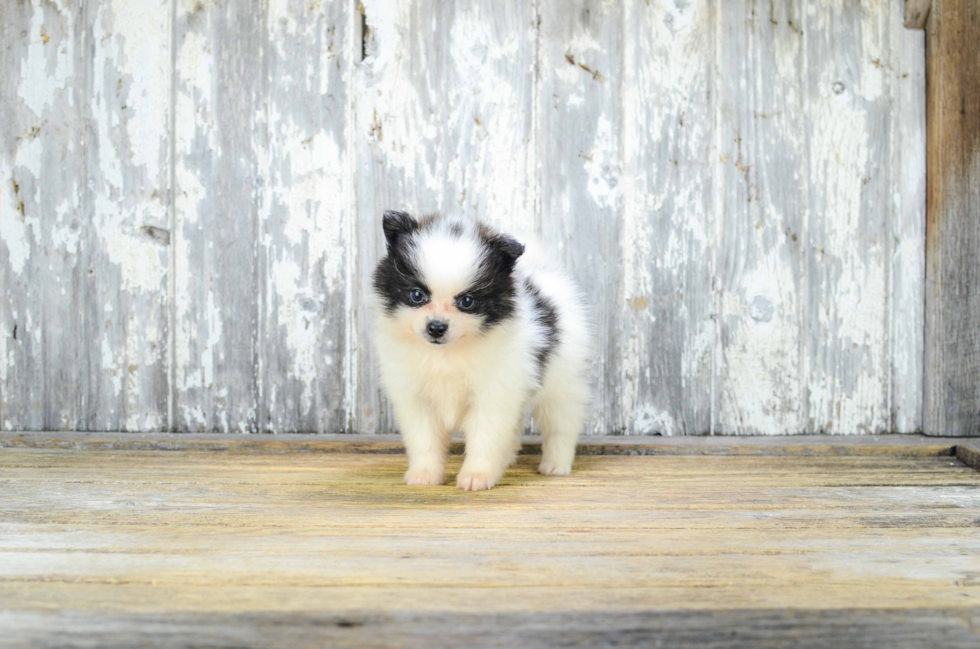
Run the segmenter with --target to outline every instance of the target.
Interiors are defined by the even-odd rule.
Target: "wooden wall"
[[[542,237],[582,283],[594,308],[598,342],[592,434],[753,434],[910,432],[922,428],[925,207],[925,65],[923,32],[904,30],[902,1],[706,0],[567,1],[197,0],[0,0],[0,427],[6,429],[389,432],[394,422],[376,383],[365,300],[370,271],[382,250],[379,215],[384,208],[453,212]]]
[[[980,4],[974,0],[934,0],[927,22],[927,54],[929,80],[927,93],[928,135],[928,194],[927,237],[925,382],[923,428],[928,435],[980,436],[980,84]]]

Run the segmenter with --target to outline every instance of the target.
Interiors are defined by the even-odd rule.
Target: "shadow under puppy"
[[[404,212],[386,211],[382,219],[388,254],[379,262],[373,277],[374,306],[377,312],[376,341],[383,384],[391,400],[410,461],[404,480],[408,485],[443,485],[451,431],[460,430],[465,434],[465,457],[456,485],[465,490],[491,489],[517,457],[525,411],[530,406],[537,426],[543,434],[543,455],[539,470],[542,474],[567,475],[571,468],[590,397],[587,376],[590,335],[584,307],[574,283],[563,271],[513,238],[475,221],[432,215],[417,219]]]

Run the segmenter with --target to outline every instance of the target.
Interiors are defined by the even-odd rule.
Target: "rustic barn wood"
[[[171,74],[170,1],[122,2],[115,8],[91,2],[33,3],[4,1],[0,5],[0,280],[0,425],[3,429],[158,430],[167,427],[168,272],[170,168],[169,93]]]
[[[924,414],[924,431],[935,435],[980,435],[980,262],[980,143],[980,5],[969,0],[934,0],[927,25],[928,97],[928,199],[926,289],[926,324]]]
[[[653,455],[870,456],[919,457],[956,456],[962,460],[975,445],[963,445],[960,438],[941,438],[918,435],[892,436],[843,436],[802,435],[789,438],[782,436],[733,437],[729,436],[700,437],[686,436],[669,437],[653,436],[590,436],[580,439],[577,455]],[[257,453],[299,453],[404,454],[404,448],[399,435],[326,434],[313,436],[306,434],[281,434],[274,437],[246,437],[209,433],[95,433],[42,431],[38,432],[0,433],[0,448],[73,449],[91,451],[125,450],[202,451],[242,454]],[[526,435],[522,440],[521,454],[538,456],[542,450],[540,436]],[[463,436],[455,436],[450,446],[450,453],[458,455],[464,452]]]
[[[453,487],[409,488],[401,484],[404,456],[385,454],[311,453],[307,445],[223,438],[244,452],[136,450],[140,436],[117,435],[117,448],[8,446],[0,454],[4,517],[0,523],[0,646],[121,646],[145,638],[150,646],[347,646],[388,643],[424,634],[431,646],[449,646],[462,632],[492,634],[508,646],[633,646],[662,640],[664,646],[847,646],[962,647],[980,640],[980,539],[975,532],[980,512],[980,473],[947,454],[949,446],[929,439],[832,441],[839,448],[890,449],[894,452],[853,455],[828,454],[825,438],[802,444],[786,438],[726,442],[731,449],[749,445],[796,450],[783,455],[582,456],[571,476],[551,479],[535,473],[536,457],[522,457],[500,486],[489,492],[465,493]],[[698,448],[686,440],[665,440],[679,447]],[[450,459],[450,472],[460,468],[459,456]]]
[[[925,29],[932,0],[905,0],[905,17],[904,26],[910,29]]]
[[[0,613],[0,619],[14,648],[20,642],[36,649],[53,649],[67,646],[128,647],[215,647],[304,649],[369,647],[380,649],[412,647],[446,647],[546,649],[557,647],[595,649],[657,647],[661,649],[782,649],[847,647],[909,649],[975,649],[979,640],[980,609],[942,611],[877,609],[825,609],[809,610],[755,609],[636,612],[604,611],[577,611],[573,613],[446,613],[410,612],[333,614],[322,611],[284,614],[186,613],[164,616],[153,614]],[[0,638],[0,647],[9,646]]]
[[[395,425],[377,383],[366,299],[374,264],[383,249],[378,215],[387,206],[473,216],[545,242],[580,281],[592,306],[597,353],[589,434],[743,434],[915,432],[922,429],[925,211],[924,35],[904,28],[903,3],[717,2],[538,3],[527,1],[341,0],[220,3],[168,0],[49,4],[0,0],[4,46],[0,54],[0,398],[0,428],[122,431],[388,433]]]

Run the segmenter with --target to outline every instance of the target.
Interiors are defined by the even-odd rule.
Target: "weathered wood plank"
[[[917,610],[863,609],[849,610],[736,609],[727,611],[679,610],[633,612],[591,612],[479,614],[356,611],[351,613],[235,614],[121,615],[62,613],[0,613],[0,620],[9,636],[39,649],[77,645],[113,647],[120,637],[140,646],[211,646],[308,648],[369,646],[383,649],[409,646],[494,648],[503,646],[536,649],[555,647],[605,648],[610,647],[661,647],[665,649],[727,649],[761,647],[788,649],[799,647],[891,647],[897,649],[973,649],[980,640],[976,629],[980,623],[980,609]]]
[[[605,182],[616,181],[623,187],[609,186],[619,199],[621,225],[614,241],[590,236],[587,245],[602,245],[593,252],[595,259],[609,265],[609,278],[582,268],[592,290],[602,297],[606,322],[598,322],[599,331],[612,331],[605,358],[605,389],[596,396],[604,401],[605,419],[598,433],[620,430],[636,434],[705,434],[712,430],[712,381],[715,335],[712,251],[718,214],[712,190],[711,158],[715,139],[713,86],[715,39],[715,8],[710,2],[664,3],[628,2],[623,12],[622,56],[604,86],[615,93],[605,104],[621,141],[622,168],[609,161],[570,160]],[[596,215],[593,226],[614,235],[606,215]],[[605,146],[606,134],[597,131],[594,147]],[[612,265],[618,258],[604,251],[621,250],[621,269]],[[586,91],[587,106],[595,104],[596,93]],[[569,261],[584,257],[579,251],[570,250]],[[549,181],[560,187],[560,179],[553,175]],[[556,129],[547,137],[562,139]]]
[[[919,435],[861,436],[836,436],[800,435],[799,436],[677,437],[643,436],[626,439],[621,436],[594,436],[581,438],[578,448],[578,455],[763,455],[847,456],[876,455],[900,457],[931,457],[953,455],[957,439],[929,437]],[[279,434],[275,436],[239,438],[218,434],[106,434],[92,435],[80,433],[36,432],[32,433],[0,433],[0,448],[37,448],[41,449],[202,451],[246,454],[255,453],[346,453],[397,454],[405,452],[399,436],[390,434],[330,435]],[[528,435],[523,438],[523,454],[540,454],[540,437]],[[461,436],[450,447],[450,453],[459,454],[463,448]]]
[[[718,159],[712,161],[720,202],[716,271],[720,285],[716,432],[727,434],[784,434],[807,431],[803,351],[807,329],[803,317],[806,302],[804,258],[807,193],[807,151],[805,101],[806,48],[802,32],[804,8],[797,2],[782,3],[726,2],[718,4],[719,45],[717,86]]]
[[[164,0],[145,3],[4,3],[0,60],[0,233],[0,427],[93,430],[160,430],[167,425],[167,268],[169,233],[169,175],[170,3]]]
[[[439,210],[487,219],[520,234],[538,233],[579,279],[594,306],[597,347],[593,433],[760,433],[916,431],[922,426],[923,273],[923,35],[903,29],[899,3],[854,5],[835,1],[804,12],[800,4],[603,4],[367,2],[362,43],[357,4],[292,0],[224,5],[175,0],[177,26],[171,31],[169,3],[105,2],[59,7],[22,3],[5,14],[0,104],[9,118],[0,127],[0,429],[389,432],[395,427],[377,383],[364,298],[382,245],[377,221],[382,208]],[[169,139],[171,77],[175,131]],[[932,399],[954,399],[946,385]],[[175,181],[171,230],[170,173]]]
[[[801,238],[806,248],[806,313],[805,368],[808,384],[808,431],[851,434],[887,432],[891,429],[890,394],[891,390],[890,303],[888,291],[892,266],[890,131],[893,118],[889,94],[892,61],[890,57],[890,11],[837,1],[808,7],[802,29],[806,52],[806,94],[808,153],[808,205]]]
[[[955,456],[961,461],[968,466],[975,469],[980,470],[980,445],[976,444],[957,444],[955,448]]]
[[[349,234],[352,230],[349,196],[351,190],[348,163],[348,81],[352,50],[348,31],[349,3],[342,0],[312,3],[301,0],[280,0],[263,5],[265,33],[261,47],[263,59],[263,113],[255,119],[262,136],[262,205],[259,217],[258,250],[260,296],[254,296],[259,305],[258,374],[258,430],[274,432],[342,432],[348,429],[348,327],[353,326],[347,294]]]
[[[928,211],[926,251],[926,278],[924,431],[931,435],[980,435],[980,255],[980,148],[980,78],[975,71],[980,68],[980,4],[966,0],[934,0],[927,27]]]
[[[924,30],[927,22],[932,0],[905,0],[904,15],[904,26],[909,29],[918,30]]]
[[[891,64],[887,71],[892,101],[891,142],[892,225],[891,284],[888,292],[890,301],[891,373],[890,386],[891,431],[905,433],[923,431],[923,353],[925,341],[925,229],[926,189],[925,34],[903,28],[899,3],[885,4],[891,7]]]
[[[176,12],[177,51],[175,65],[175,182],[174,247],[172,371],[173,390],[172,427],[177,430],[230,432],[255,430],[258,424],[257,335],[259,282],[257,241],[261,200],[259,170],[261,135],[255,124],[264,109],[262,93],[264,75],[261,45],[267,37],[259,2],[209,3],[179,0]]]
[[[656,630],[690,628],[684,636],[703,641],[722,626],[745,638],[845,638],[874,631],[877,645],[890,635],[876,624],[900,625],[908,642],[928,638],[917,624],[929,626],[929,647],[975,640],[980,594],[980,539],[975,532],[980,509],[980,474],[951,457],[582,457],[573,476],[552,479],[535,474],[536,458],[522,458],[499,488],[475,495],[454,488],[408,488],[400,483],[404,459],[393,456],[54,450],[9,448],[0,457],[5,519],[0,524],[0,602],[4,638],[39,644],[100,639],[99,632],[146,623],[161,639],[212,638],[219,644],[264,640],[270,627],[284,644],[336,630],[355,644],[384,625],[426,620],[429,641],[478,617],[486,624],[512,624],[528,633],[533,618],[541,629],[602,613],[606,621],[640,615],[657,616]],[[818,626],[852,634],[819,636]]]
[[[257,429],[259,392],[257,373],[258,300],[260,293],[257,241],[262,196],[259,163],[263,139],[255,123],[264,113],[263,83],[266,77],[261,46],[267,38],[260,2],[208,3],[179,0],[176,11],[177,50],[175,64],[175,203],[173,303],[172,426],[175,430],[245,432]]]
[[[384,209],[402,208],[414,213],[440,212],[480,218],[519,234],[536,230],[532,130],[532,85],[535,56],[534,18],[530,3],[521,0],[507,3],[489,1],[439,3],[375,0],[362,2],[365,15],[365,57],[355,70],[356,206],[358,229],[354,309],[352,316],[360,323],[353,348],[355,408],[353,430],[363,432],[389,432],[397,428],[378,384],[372,339],[371,316],[366,307],[373,269],[385,248],[379,220]]]
[[[574,277],[587,299],[593,328],[596,332],[592,381],[594,398],[590,433],[627,432],[634,411],[625,409],[619,383],[622,360],[622,333],[619,328],[623,296],[621,283],[623,220],[623,122],[617,106],[624,84],[624,8],[619,4],[583,1],[539,4],[537,76],[535,91],[535,141],[540,187],[541,242]]]

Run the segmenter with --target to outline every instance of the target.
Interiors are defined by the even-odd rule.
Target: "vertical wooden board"
[[[536,141],[541,191],[541,243],[571,272],[584,293],[595,333],[592,418],[586,432],[599,433],[630,432],[631,413],[625,411],[619,381],[622,372],[621,303],[625,299],[621,278],[623,256],[619,246],[623,231],[623,152],[620,95],[625,82],[623,75],[623,9],[618,3],[575,2],[539,4],[538,82],[536,92]]]
[[[806,205],[806,149],[804,99],[803,9],[799,2],[763,3],[749,1],[718,3],[718,159],[713,161],[719,190],[719,237],[717,271],[720,291],[719,310],[720,327],[716,432],[727,434],[801,434],[806,429],[801,354],[804,332],[804,216]]]
[[[980,436],[980,268],[980,129],[980,5],[973,0],[933,0],[926,31],[927,46],[928,196],[925,339],[924,432],[935,435]]]
[[[903,25],[910,30],[924,30],[925,28],[932,0],[904,0]]]
[[[0,321],[5,334],[0,337],[0,425],[9,429],[160,430],[167,422],[167,269],[169,172],[170,4],[164,0],[138,4],[119,0],[85,4],[7,3],[4,10],[0,111],[5,115],[0,130]]]
[[[566,258],[573,263],[597,308],[598,338],[606,341],[598,391],[597,429],[603,433],[618,430],[631,434],[707,434],[711,427],[711,392],[715,336],[712,252],[715,246],[712,164],[715,149],[714,100],[715,6],[709,2],[636,2],[627,3],[621,18],[622,40],[610,25],[608,31],[596,29],[597,8],[589,4],[566,13],[564,35],[544,39],[551,59],[551,82],[543,84],[544,124],[541,135],[545,216],[554,221],[553,240],[569,237]],[[580,61],[606,75],[600,86],[577,65]],[[561,60],[563,41],[575,59],[575,66]],[[564,11],[555,10],[553,20],[559,21]]]
[[[88,295],[85,339],[78,341],[76,350],[87,355],[88,372],[81,380],[89,394],[85,429],[161,430],[167,426],[167,364],[169,299],[167,288],[170,230],[170,124],[172,63],[171,50],[171,3],[167,0],[116,0],[91,7],[91,100],[86,180],[91,196],[91,217],[94,228],[81,246],[89,251],[88,270],[94,280]]]
[[[257,242],[261,196],[259,164],[263,137],[257,126],[264,119],[263,86],[268,70],[261,55],[267,32],[262,1],[214,2],[203,0],[176,0],[175,127],[175,187],[173,249],[173,293],[172,428],[184,431],[256,431],[258,424],[258,301],[260,294]]]
[[[533,8],[526,2],[501,3],[489,1],[445,3],[371,0],[364,2],[363,60],[356,66],[353,137],[356,142],[357,251],[354,317],[360,324],[353,339],[355,404],[353,427],[357,432],[390,432],[396,426],[379,387],[371,337],[372,315],[366,308],[374,266],[385,250],[379,222],[384,209],[406,209],[417,214],[435,211],[484,219],[519,235],[535,232],[532,136],[532,95],[535,37]]]
[[[893,62],[889,70],[893,116],[891,134],[892,220],[891,291],[891,433],[913,433],[922,431],[922,401],[924,369],[925,257],[926,163],[925,76],[925,33],[904,28],[901,3],[890,3],[891,58]]]
[[[891,429],[890,397],[891,371],[890,303],[888,294],[892,264],[890,133],[892,115],[889,89],[892,65],[889,47],[890,12],[880,3],[858,4],[838,0],[807,5],[803,31],[807,63],[808,209],[803,236],[806,247],[806,364],[808,395],[808,431],[821,433],[868,434],[887,432]]]
[[[6,4],[0,26],[3,45],[0,55],[0,220],[0,422],[6,430],[76,427],[85,421],[79,379],[84,369],[73,349],[81,337],[85,276],[80,240],[88,230],[85,186],[79,186],[84,167],[82,151],[87,93],[84,83],[86,24],[78,6],[71,4],[59,12],[55,6],[29,3]]]
[[[266,178],[263,184],[259,254],[261,298],[259,349],[259,429],[271,432],[344,432],[347,428],[347,327],[351,325],[346,297],[350,182],[347,166],[347,127],[349,56],[347,0],[308,2],[304,0],[274,0],[267,5],[264,80],[265,113],[257,122],[268,135],[260,154]]]

